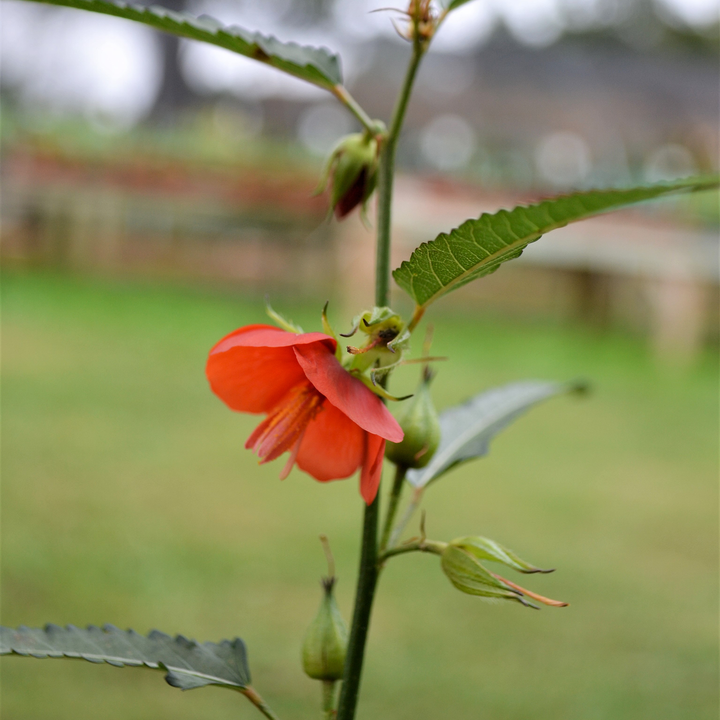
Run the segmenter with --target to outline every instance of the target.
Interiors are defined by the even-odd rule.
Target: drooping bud
[[[395,464],[413,469],[425,467],[433,456],[440,442],[441,434],[438,416],[431,398],[430,385],[434,376],[431,370],[426,366],[420,383],[412,398],[403,405],[398,418],[398,422],[404,432],[404,439],[399,443],[386,442],[386,457]]]
[[[376,186],[379,149],[377,137],[370,132],[349,134],[343,138],[333,150],[318,188],[320,192],[324,189],[328,179],[331,175],[331,206],[337,218],[342,219],[358,205],[362,204],[364,210],[367,202]]]

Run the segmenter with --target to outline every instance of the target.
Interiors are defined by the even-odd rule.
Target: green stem
[[[338,707],[338,720],[350,720],[354,718],[359,690],[365,647],[378,574],[377,563],[377,531],[379,511],[379,491],[373,502],[365,508],[360,565],[354,611],[345,664],[343,682]]]
[[[388,546],[393,525],[399,504],[400,498],[404,485],[405,478],[408,468],[402,465],[397,465],[394,482],[390,495],[387,511],[379,548],[380,555],[384,553]]]
[[[395,108],[387,139],[381,153],[378,182],[378,219],[376,261],[376,305],[381,307],[389,304],[391,226],[392,199],[396,148],[412,88],[426,46],[417,39],[413,45],[413,54],[407,71],[402,89]]]
[[[424,490],[424,488],[417,488],[414,492],[411,500],[398,524],[391,533],[388,545],[392,548],[396,546],[404,529],[421,502]]]
[[[338,708],[337,720],[353,720],[355,716],[370,617],[378,577],[377,552],[377,534],[379,510],[379,491],[373,503],[365,508],[360,566],[353,617]],[[378,217],[375,302],[377,306],[387,306],[389,299],[391,224],[391,210],[395,151],[414,80],[423,54],[427,45],[416,39],[413,44],[413,54],[394,113],[390,129],[380,157],[378,200]]]
[[[382,124],[378,125],[378,122],[371,119],[343,85],[337,85],[332,88],[332,93],[359,121],[367,131],[374,134],[378,132]]]
[[[397,547],[391,548],[379,555],[378,562],[381,564],[391,557],[412,552],[424,552],[441,555],[447,546],[447,543],[427,540],[422,540],[414,542],[409,542]]]
[[[335,690],[335,681],[331,680],[322,681],[323,705],[323,712],[325,720],[333,720],[335,716],[334,704]]]

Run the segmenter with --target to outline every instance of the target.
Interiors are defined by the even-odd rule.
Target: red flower
[[[335,357],[336,340],[322,333],[294,334],[268,325],[250,325],[239,329],[222,339],[210,351],[206,371],[212,390],[234,411],[268,414],[247,440],[245,447],[254,450],[264,463],[275,459],[288,450],[291,454],[280,476],[285,478],[295,463],[320,482],[349,477],[361,466],[360,492],[368,505],[374,500],[379,485],[386,439],[396,443],[403,439],[403,431],[378,397],[359,380],[345,370]]]

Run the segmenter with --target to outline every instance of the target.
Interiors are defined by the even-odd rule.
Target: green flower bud
[[[323,578],[324,595],[318,613],[312,622],[305,636],[302,649],[303,669],[308,676],[314,679],[326,681],[336,681],[342,678],[347,647],[347,629],[336,602],[333,592],[335,577]]]
[[[494,599],[506,599],[518,602],[528,607],[539,608],[529,600],[556,607],[565,607],[567,603],[550,599],[528,590],[486,569],[480,562],[480,558],[499,562],[524,572],[551,572],[541,570],[525,563],[501,546],[485,538],[460,538],[449,543],[442,552],[441,561],[442,569],[453,585],[464,593]]]
[[[324,171],[318,191],[322,191],[327,183],[328,177],[332,174],[330,202],[337,218],[342,219],[352,211],[357,205],[362,204],[364,210],[367,202],[376,186],[379,147],[377,137],[367,132],[348,135],[341,140],[332,153]]]
[[[491,598],[502,598],[522,601],[521,594],[514,591],[480,564],[477,558],[465,550],[450,543],[442,554],[441,563],[442,569],[453,585],[464,593]]]
[[[440,441],[441,433],[438,415],[433,404],[430,392],[430,383],[434,375],[426,368],[419,386],[412,398],[404,404],[398,422],[404,432],[404,439],[399,443],[386,442],[386,457],[391,461],[399,465],[409,468],[421,468],[427,465],[436,451]]]

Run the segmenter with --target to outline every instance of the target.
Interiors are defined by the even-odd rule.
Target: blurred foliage
[[[552,380],[589,377],[596,388],[588,400],[560,399],[536,409],[497,439],[488,457],[457,470],[426,496],[427,532],[437,539],[483,534],[558,572],[534,578],[533,589],[570,601],[568,609],[539,613],[515,605],[489,605],[450,588],[435,557],[407,556],[391,561],[381,579],[359,717],[410,720],[486,717],[501,720],[715,720],[718,700],[717,357],[707,353],[690,374],[661,369],[636,340],[534,321],[525,324],[437,314],[433,353],[452,356],[439,367],[433,391],[440,410],[486,388],[530,376]],[[207,351],[218,338],[238,325],[265,320],[261,303],[196,290],[6,271],[3,281],[3,389],[2,624],[109,623],[143,632],[155,627],[210,641],[237,634],[247,640],[254,684],[285,720],[315,716],[318,688],[301,673],[300,649],[303,633],[317,609],[318,580],[326,569],[317,534],[328,534],[337,561],[339,607],[348,618],[352,600],[360,506],[355,479],[321,485],[298,471],[279,483],[277,465],[261,467],[242,446],[257,419],[231,413],[209,392],[203,371]],[[20,720],[102,717],[106,720],[164,717],[254,718],[257,712],[234,694],[211,689],[184,695],[162,686],[152,672],[3,658],[2,717]],[[292,308],[293,317],[309,330],[319,328],[320,306]],[[413,390],[419,370],[410,368],[390,388],[399,394]],[[330,319],[337,328],[350,320],[332,314]]]

